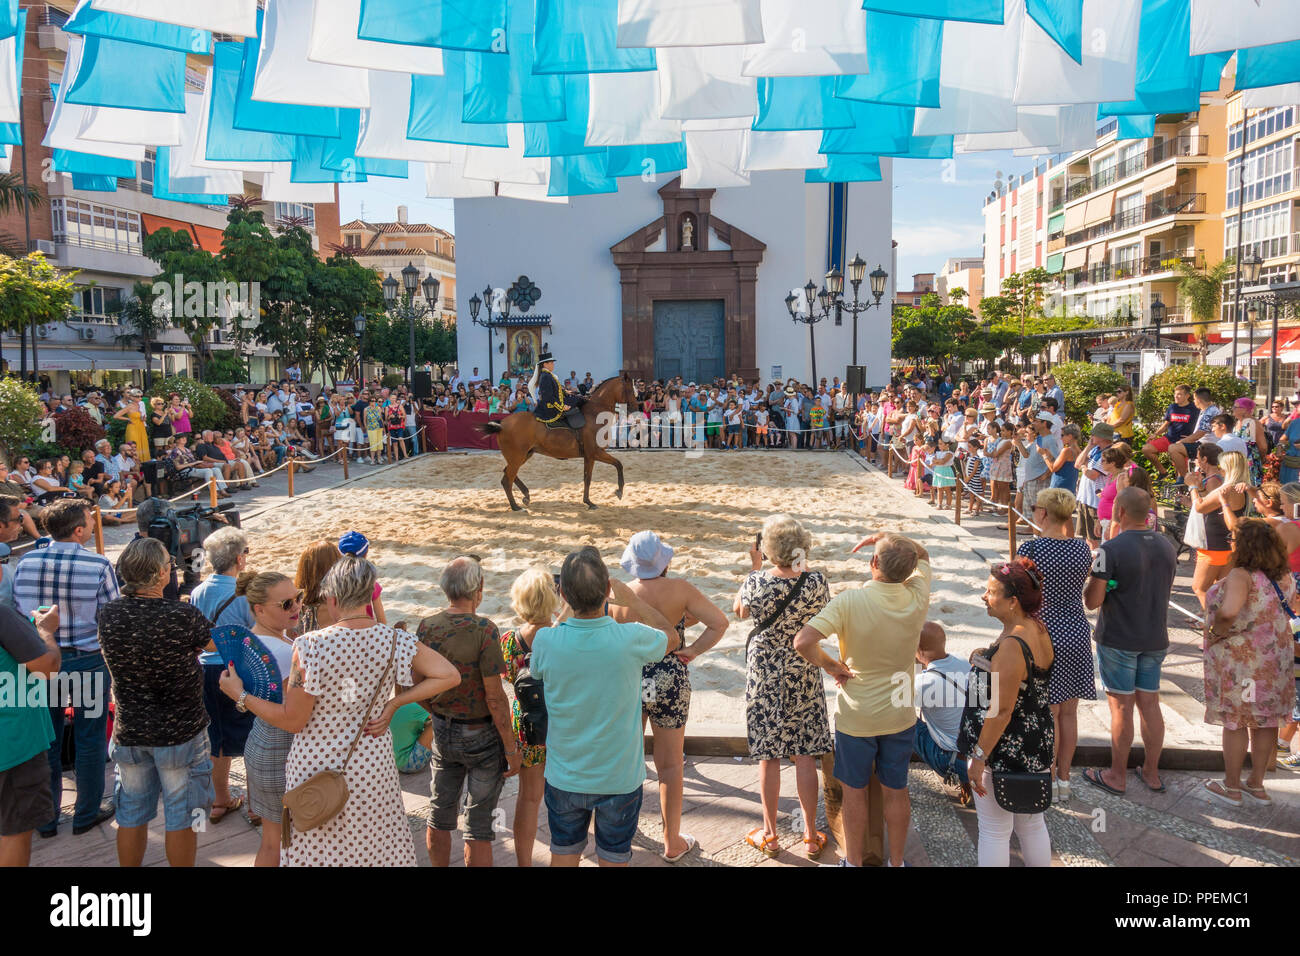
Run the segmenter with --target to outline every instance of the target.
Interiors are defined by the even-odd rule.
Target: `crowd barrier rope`
[[[994,502],[980,494],[971,490],[961,475],[954,474],[954,520],[957,525],[961,526],[961,514],[964,494],[969,494],[994,509],[1007,512],[1008,552],[1011,557],[1015,557],[1017,550],[1017,526],[1021,521],[1038,534],[1042,535],[1042,529],[1012,505]],[[886,459],[886,473],[889,478],[894,478],[894,457],[898,458],[901,463],[910,469],[912,462],[903,456],[894,444],[888,446],[893,455]],[[1170,599],[1168,606],[1184,615],[1201,627],[1205,625],[1204,619]]]

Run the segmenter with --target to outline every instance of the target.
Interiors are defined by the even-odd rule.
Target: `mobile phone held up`
[[[754,550],[761,553],[762,549],[761,543],[762,541],[762,536],[761,531],[755,535],[754,544]]]
[[[552,573],[551,578],[552,576],[553,586],[555,591],[558,595],[560,592],[560,573]]]

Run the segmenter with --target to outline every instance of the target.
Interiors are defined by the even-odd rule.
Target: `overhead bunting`
[[[68,50],[43,143],[84,188],[106,189],[153,148],[165,166],[163,192],[191,202],[214,202],[256,178],[272,201],[330,202],[339,184],[423,174],[430,195],[519,198],[543,203],[616,190],[618,178],[680,172],[687,188],[743,187],[755,171],[801,169],[813,183],[869,182],[882,176],[880,158],[931,159],[996,148],[1024,155],[1072,151],[1093,145],[1099,118],[1114,116],[1122,139],[1152,136],[1157,114],[1192,112],[1220,88],[1229,57],[1247,110],[1300,102],[1300,0],[666,0],[114,0],[81,0],[63,28]],[[26,11],[0,0],[0,146],[17,145]]]

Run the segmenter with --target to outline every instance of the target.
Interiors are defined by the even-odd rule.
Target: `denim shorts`
[[[631,793],[615,795],[599,795],[575,793],[555,788],[548,781],[545,785],[544,796],[551,836],[550,847],[551,854],[566,855],[581,854],[585,849],[593,813],[595,820],[597,857],[611,863],[625,863],[630,861],[632,840],[636,832],[644,792],[639,787]]]
[[[465,837],[470,840],[492,841],[494,837],[493,817],[503,785],[507,763],[500,735],[492,721],[476,726],[454,723],[443,717],[434,714],[431,765],[433,769],[432,780],[430,829],[452,831],[457,829],[463,794],[467,789]]]
[[[157,816],[159,795],[163,797],[165,828],[170,832],[190,829],[198,819],[206,820],[215,796],[212,784],[212,762],[206,729],[184,744],[156,747],[121,746],[115,741],[110,744],[109,755],[116,765],[115,800],[117,825],[122,828],[144,827]]]
[[[1097,650],[1098,668],[1103,688],[1107,693],[1122,695],[1132,694],[1137,690],[1154,693],[1159,691],[1162,664],[1167,654],[1167,650],[1137,652],[1116,649],[1098,645]]]
[[[845,785],[855,789],[867,788],[874,773],[879,779],[882,785],[891,789],[906,789],[908,780],[908,766],[914,749],[915,731],[914,726],[893,734],[865,737],[855,737],[836,730],[834,740],[834,760],[833,775]]]

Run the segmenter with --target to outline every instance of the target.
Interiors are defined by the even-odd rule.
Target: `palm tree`
[[[1181,260],[1173,260],[1174,269],[1181,275],[1177,290],[1185,302],[1193,318],[1193,326],[1201,349],[1203,361],[1208,351],[1208,326],[1219,318],[1224,282],[1235,273],[1235,259],[1230,257],[1207,269],[1200,268]]]
[[[39,206],[42,201],[42,196],[37,189],[29,185],[24,184],[20,175],[12,173],[0,174],[0,213],[6,213],[16,206],[21,208],[25,198],[27,206]]]

